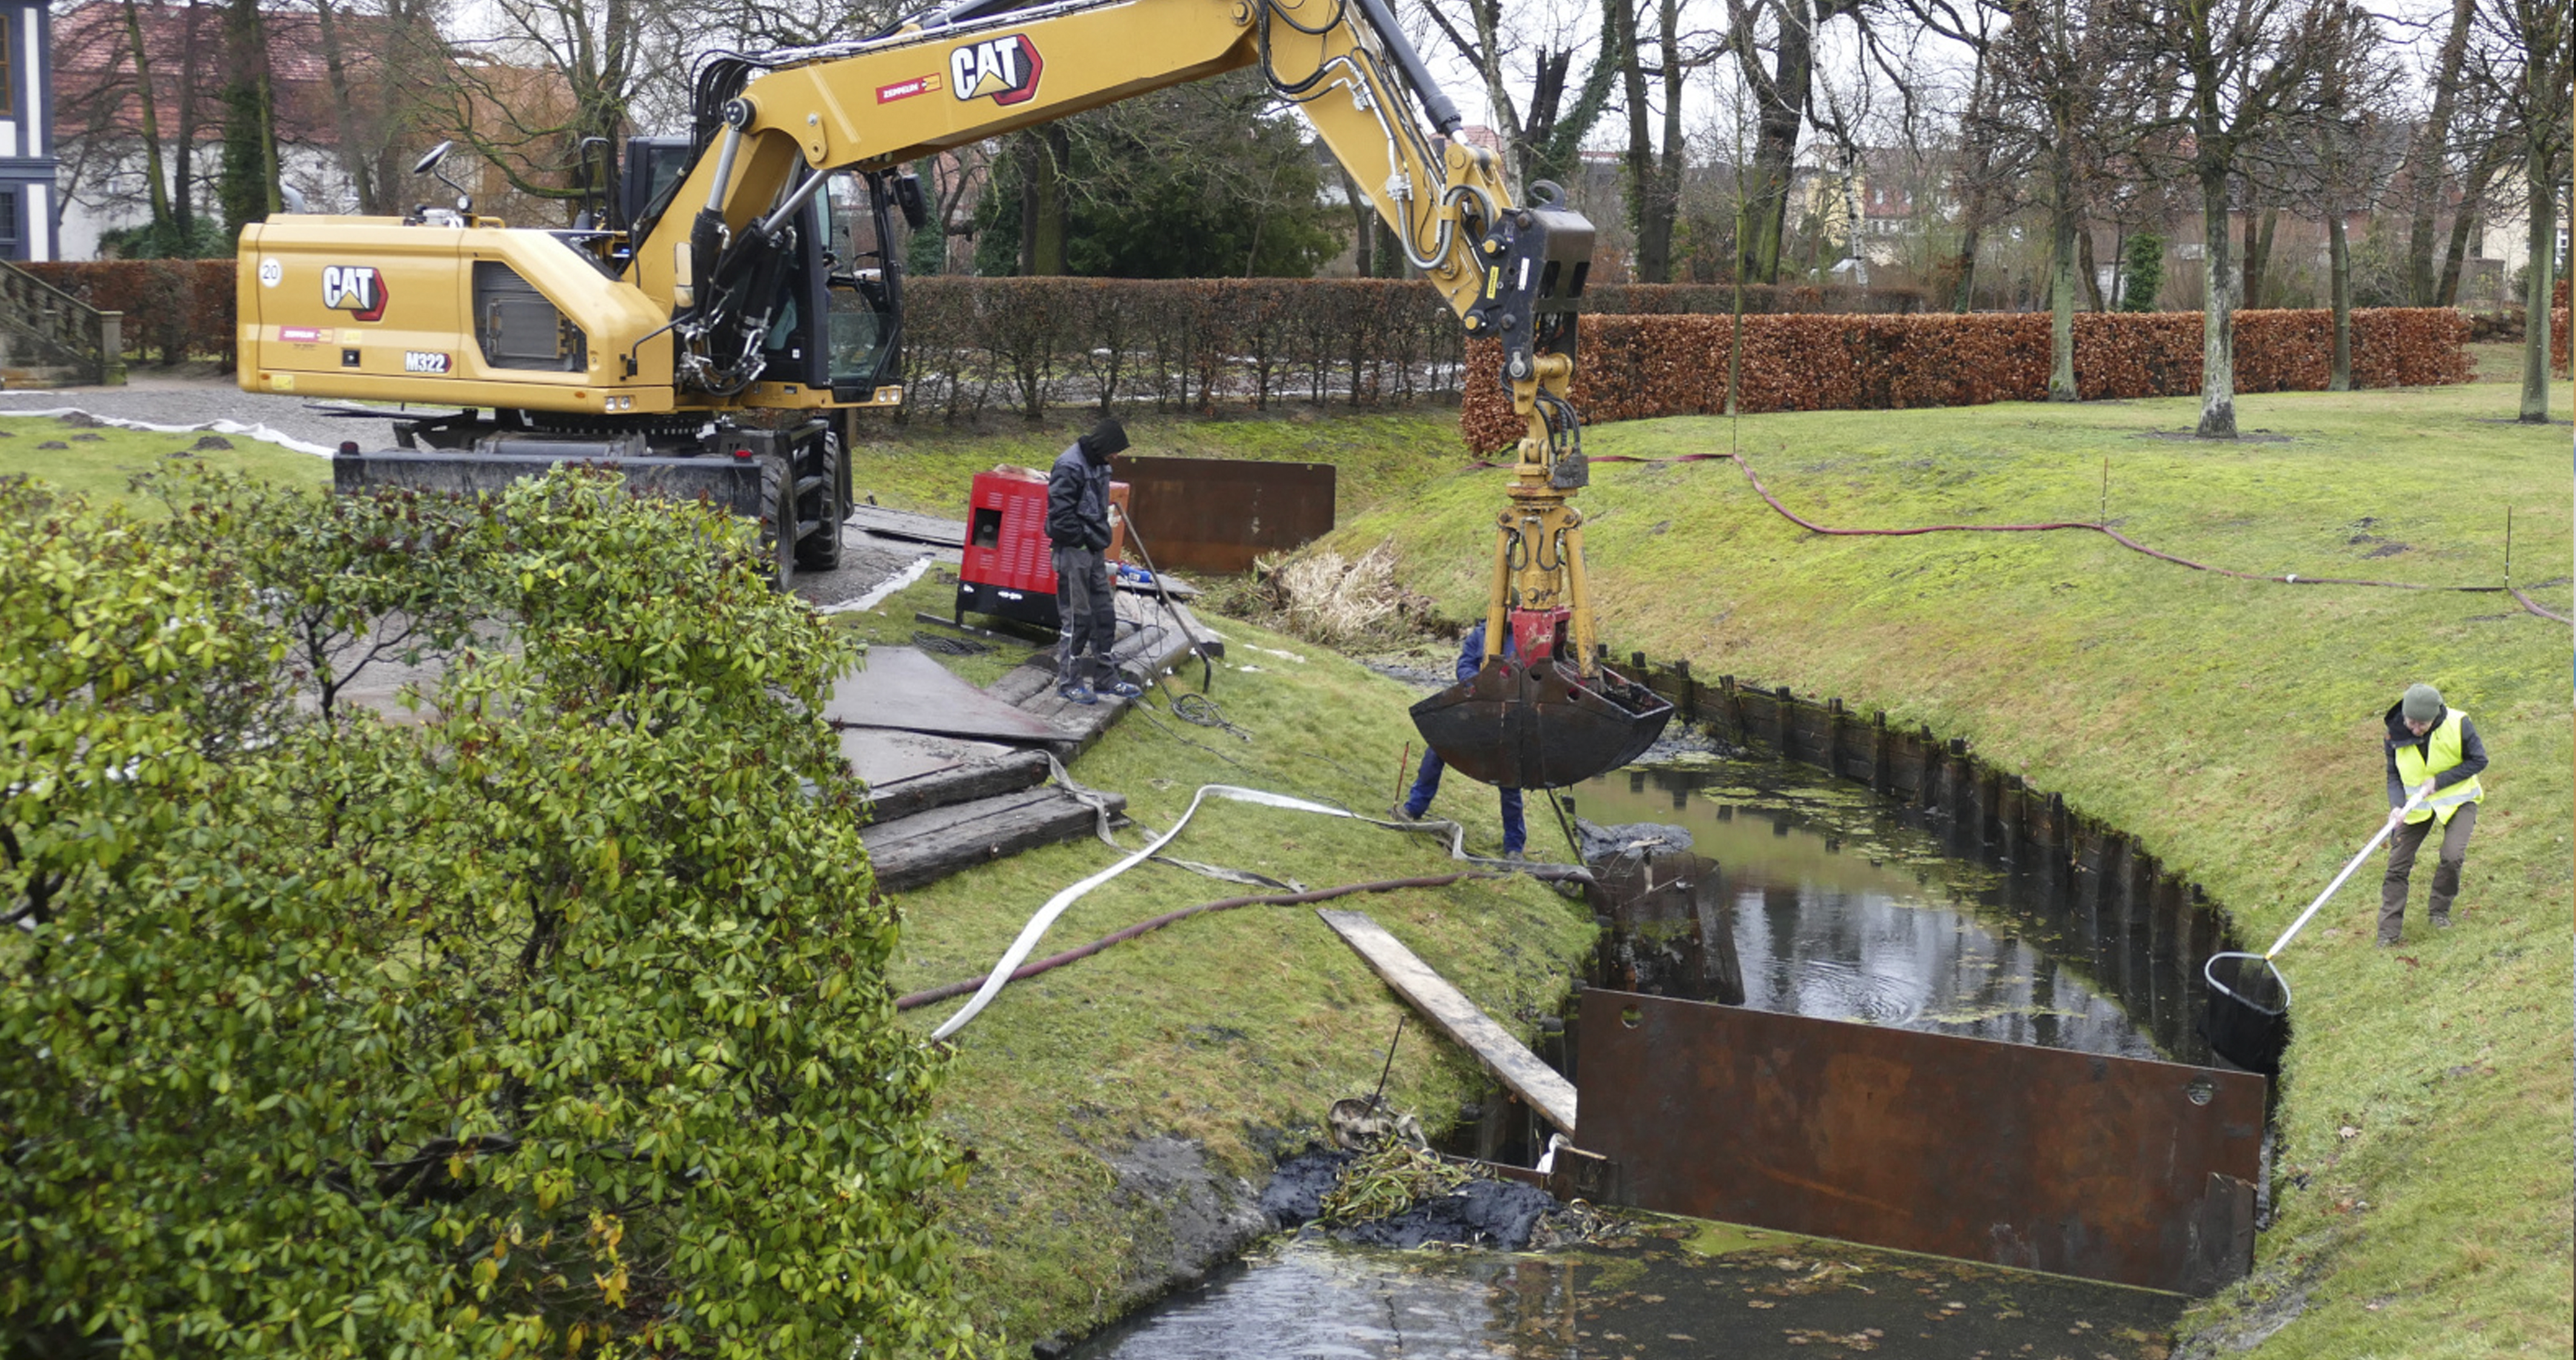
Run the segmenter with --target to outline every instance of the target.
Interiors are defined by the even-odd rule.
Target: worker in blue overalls
[[[1423,818],[1437,793],[1446,764],[1435,750],[1426,750],[1416,779],[1398,811],[1408,821]],[[1515,859],[1523,854],[1526,838],[1522,793],[1518,788],[1503,788],[1499,790],[1504,837],[1503,856]],[[1455,669],[1457,680],[1462,683],[1472,680],[1482,668],[1487,634],[1486,625],[1481,621],[1466,633]],[[1514,640],[1507,636],[1502,655],[1517,658]]]

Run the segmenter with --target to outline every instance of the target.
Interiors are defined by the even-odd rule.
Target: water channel
[[[1658,823],[1686,828],[1701,861],[1637,858],[1615,901],[1600,903],[1605,935],[1587,983],[1805,1015],[2128,1057],[2206,1061],[2185,1016],[2190,968],[2110,929],[2084,883],[1957,847],[1952,828],[1814,770],[1773,760],[1705,757],[1621,772],[1573,791],[1574,812],[1595,825]],[[1096,1360],[1209,1360],[1230,1356],[1403,1357],[1432,1356],[1595,1357],[1763,1356],[2162,1357],[2183,1301],[2175,1296],[1772,1233],[1638,1215],[1624,1241],[1550,1254],[1372,1250],[1306,1236],[1281,1242],[1090,1339],[1075,1353]],[[1463,1125],[1446,1148],[1528,1164],[1533,1128]],[[1563,1067],[1575,1048],[1573,1034],[1542,1036],[1538,1052]],[[1532,850],[1545,853],[1555,820],[1532,806]]]

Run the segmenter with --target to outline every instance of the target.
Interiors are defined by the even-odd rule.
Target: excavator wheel
[[[761,504],[764,508],[760,524],[759,541],[768,564],[773,590],[784,595],[791,589],[797,565],[796,536],[798,524],[794,475],[786,458],[767,457],[762,460]]]
[[[847,514],[843,455],[837,433],[827,429],[813,442],[817,452],[810,479],[819,483],[797,500],[796,512],[800,519],[819,526],[796,543],[795,567],[809,571],[834,571],[841,565],[842,551],[841,525]]]

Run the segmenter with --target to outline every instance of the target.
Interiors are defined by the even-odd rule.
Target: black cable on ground
[[[962,657],[986,654],[994,650],[990,645],[970,639],[916,631],[911,634],[912,645],[926,652]]]

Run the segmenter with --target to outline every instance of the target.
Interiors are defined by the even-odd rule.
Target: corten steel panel
[[[1648,1209],[2178,1292],[2209,1293],[2250,1266],[2252,1189],[2264,1116],[2264,1080],[2254,1075],[1900,1030],[1597,989],[1584,994],[1579,1055],[1580,1144],[1616,1164],[1612,1201]]]
[[[1327,533],[1334,527],[1336,468],[1330,464],[1290,463],[1179,457],[1120,458],[1117,468],[1133,488],[1133,511],[1137,529],[1154,564],[1164,569],[1238,573],[1250,569],[1256,555],[1295,548]]]

